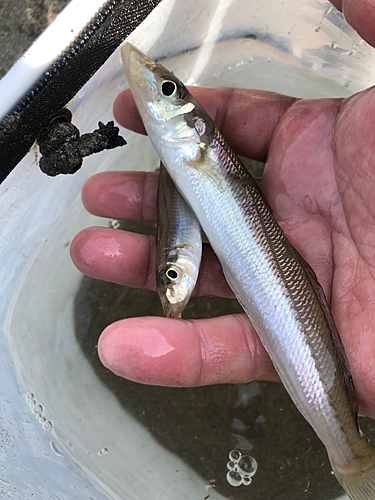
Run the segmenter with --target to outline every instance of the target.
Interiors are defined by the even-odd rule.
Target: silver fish
[[[128,82],[149,137],[176,185],[195,213],[221,263],[228,282],[250,319],[271,359],[283,383],[297,407],[313,428],[326,447],[335,475],[352,500],[369,500],[375,498],[375,447],[359,430],[357,420],[357,405],[347,358],[322,289],[313,271],[292,246],[273,217],[272,211],[257,185],[227,144],[211,119],[182,83],[167,69],[151,60],[130,44],[126,44],[121,51]]]
[[[163,316],[171,318],[180,318],[188,302],[195,287],[198,276],[202,251],[202,244],[201,229],[197,218],[178,191],[163,164],[161,162],[159,176],[157,209],[158,215],[157,246],[157,287],[163,310]]]

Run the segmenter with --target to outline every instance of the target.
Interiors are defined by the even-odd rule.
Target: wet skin
[[[349,358],[361,413],[375,418],[375,158],[375,89],[369,89],[347,99],[299,100],[271,93],[247,90],[192,88],[192,92],[214,120],[231,146],[239,154],[267,162],[261,186],[274,211],[275,217],[292,243],[313,268],[329,299],[332,312]],[[102,362],[118,375],[143,383],[173,386],[191,386],[220,383],[242,383],[254,380],[279,380],[246,314],[201,320],[185,321],[153,317],[131,318],[112,324],[102,334],[98,348]],[[155,259],[154,240],[146,236],[103,228],[89,228],[78,234],[71,245],[71,256],[77,268],[89,276],[133,287],[155,289]],[[107,172],[91,177],[83,187],[82,198],[87,210],[99,216],[136,220],[156,220],[157,173]],[[203,252],[202,269],[195,295],[234,297],[223,277],[220,265],[210,247],[205,247]],[[370,29],[375,23],[375,0],[346,0],[344,9],[353,25],[368,41],[375,44],[375,31]],[[114,105],[115,118],[122,125],[141,134],[144,130],[130,93],[126,91],[119,95]],[[335,1],[335,5],[341,7],[342,2]]]

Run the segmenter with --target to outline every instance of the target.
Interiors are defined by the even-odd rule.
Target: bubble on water
[[[227,480],[230,485],[236,487],[240,486],[243,482],[243,477],[237,472],[233,471],[229,471],[227,474]]]
[[[253,57],[249,57],[248,60],[248,61],[250,64],[254,62],[254,58]]]
[[[356,53],[356,51],[354,50],[350,50],[346,52],[346,55],[350,57],[350,56],[354,56]]]
[[[252,481],[251,477],[245,476],[244,478],[243,476],[242,483],[245,487],[246,486],[250,485]]]
[[[227,464],[227,468],[230,470],[234,470],[237,466],[236,467],[236,462],[232,461],[229,461]]]
[[[121,223],[117,220],[112,218],[110,223],[112,228],[115,229],[119,229],[121,227]]]
[[[40,416],[42,414],[43,410],[42,406],[40,405],[35,405],[33,408],[33,413]]]
[[[34,398],[29,398],[31,399],[27,399],[27,403],[30,408],[30,409],[35,408],[33,407],[37,404]]]
[[[331,49],[336,49],[338,47],[338,43],[334,41],[332,41],[329,46],[330,46]]]
[[[256,473],[257,467],[257,463],[255,459],[251,456],[247,454],[242,454],[239,450],[235,449],[230,452],[229,455],[230,460],[227,464],[227,468],[229,471],[226,476],[229,484],[233,486],[239,486],[242,484],[246,486],[250,485],[252,481],[251,477]]]
[[[26,396],[27,403],[35,417],[45,430],[50,430],[52,427],[52,423],[51,421],[47,421],[47,419],[44,414],[44,409],[42,405],[36,400],[34,395],[32,392],[28,392],[25,396]]]
[[[107,448],[103,448],[98,452],[98,456],[102,456],[107,454],[108,453],[108,449]]]
[[[315,32],[320,32],[321,31],[321,27],[317,27],[315,30]]]
[[[51,430],[52,428],[52,422],[50,421],[45,421],[43,424],[43,428],[46,430]]]
[[[256,461],[252,456],[248,455],[243,455],[239,460],[237,464],[239,473],[243,475],[244,476],[251,477],[256,473],[257,467],[257,463]]]
[[[229,459],[232,461],[236,462],[241,458],[242,454],[240,451],[235,449],[236,450],[232,450],[229,454]]]

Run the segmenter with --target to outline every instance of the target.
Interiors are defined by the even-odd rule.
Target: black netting
[[[68,103],[80,89],[94,74],[113,52],[136,27],[142,22],[161,0],[108,0],[93,19],[86,26],[74,41],[43,75],[41,79],[29,90],[18,104],[0,123],[0,181],[1,183],[30,149],[37,138],[42,126],[53,112],[58,110]]]

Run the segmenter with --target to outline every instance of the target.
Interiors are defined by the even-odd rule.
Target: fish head
[[[163,310],[163,316],[171,318],[180,318],[189,300],[195,285],[196,280],[196,276],[193,276],[194,270],[190,270],[186,263],[182,266],[175,262],[173,263],[168,263],[158,270],[157,281],[157,288]]]
[[[206,133],[205,122],[206,113],[182,82],[172,73],[160,64],[155,62],[128,42],[122,48],[122,58],[128,83],[145,128],[154,146],[162,160],[168,165],[168,149],[173,151],[174,158],[179,147],[186,158],[193,160],[200,156],[200,148],[202,144],[202,136]]]

